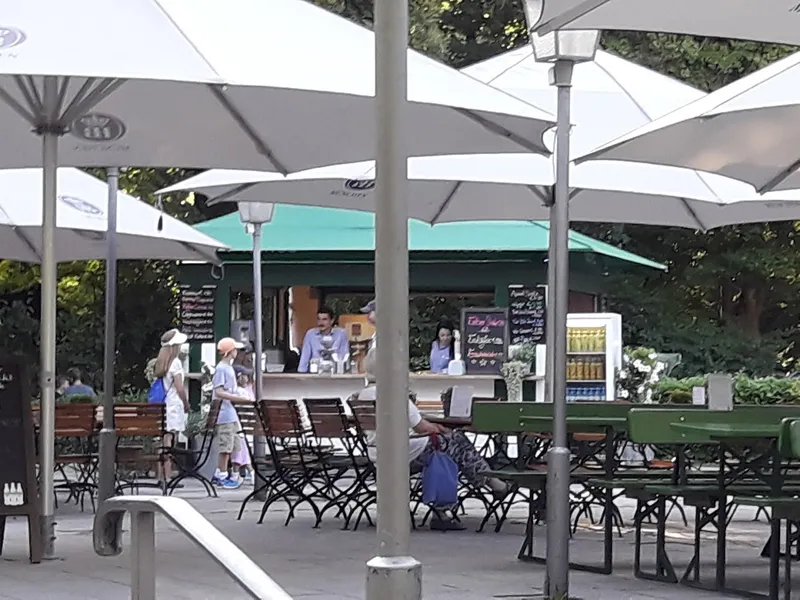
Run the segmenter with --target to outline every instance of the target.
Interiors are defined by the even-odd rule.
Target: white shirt
[[[183,367],[181,361],[177,358],[175,358],[169,368],[167,373],[163,379],[163,384],[166,391],[165,405],[177,404],[183,407],[183,402],[180,398],[175,384],[175,380],[178,376],[183,377],[184,373]]]
[[[413,461],[422,454],[429,441],[429,437],[426,436],[422,437],[410,437],[409,442],[409,463]],[[409,399],[408,404],[409,436],[416,435],[413,429],[423,420],[420,412],[416,405]],[[365,432],[369,455],[371,460],[377,460],[377,450],[375,446],[376,440],[376,432],[372,431]],[[376,386],[370,385],[362,390],[358,396],[358,400],[376,400]]]

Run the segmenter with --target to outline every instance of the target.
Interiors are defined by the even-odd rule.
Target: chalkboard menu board
[[[40,562],[42,557],[37,484],[35,476],[35,456],[34,433],[29,386],[28,371],[23,363],[17,359],[0,357],[0,457],[0,522],[0,549],[2,551],[5,520],[8,515],[27,516],[29,521],[30,562]]]
[[[180,330],[189,337],[187,341],[197,343],[215,342],[214,320],[215,314],[214,309],[216,290],[217,285],[208,285],[200,287],[180,286],[179,304]]]
[[[546,290],[544,286],[529,287],[520,285],[512,285],[508,287],[509,301],[509,330],[510,344],[515,345],[527,342],[533,344],[544,344],[546,332]]]
[[[467,374],[474,374],[499,375],[502,365],[506,358],[508,345],[508,314],[506,309],[500,308],[464,308],[461,315],[462,349],[462,356]]]

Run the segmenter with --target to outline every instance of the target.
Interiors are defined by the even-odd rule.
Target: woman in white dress
[[[186,422],[186,416],[190,409],[184,379],[184,373],[183,366],[179,358],[181,347],[188,340],[187,336],[176,329],[172,329],[166,332],[161,338],[161,347],[155,363],[154,374],[156,378],[161,378],[166,395],[165,400],[165,431],[162,444],[165,449],[172,448],[176,440],[176,436],[185,430]],[[164,453],[159,481],[168,482],[172,476],[172,466],[169,453]]]

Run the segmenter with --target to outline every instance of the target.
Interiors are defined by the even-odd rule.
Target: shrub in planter
[[[739,373],[734,379],[733,391],[735,403],[748,404],[779,404],[800,403],[800,380],[796,379],[775,377],[751,378]],[[653,389],[653,401],[661,403],[683,403],[690,404],[692,400],[692,387],[705,385],[706,377],[694,377],[681,379],[665,378],[657,382]]]

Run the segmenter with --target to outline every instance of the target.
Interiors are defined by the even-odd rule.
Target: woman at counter
[[[430,356],[430,369],[432,373],[443,373],[447,372],[450,361],[455,360],[454,333],[454,326],[448,321],[440,321],[436,330],[436,338],[432,341]]]

